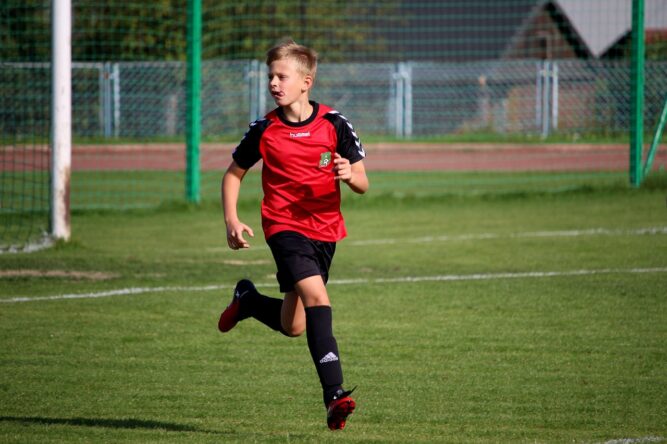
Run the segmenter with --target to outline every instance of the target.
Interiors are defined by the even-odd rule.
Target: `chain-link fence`
[[[438,62],[364,63],[333,63],[320,65],[313,98],[345,112],[365,134],[402,137],[432,137],[478,131],[486,131],[499,134],[538,134],[545,137],[555,132],[562,134],[627,134],[630,126],[629,93],[629,65],[621,62],[562,60],[558,61],[503,61],[456,63]],[[113,63],[77,63],[73,65],[73,133],[77,136],[101,139],[130,138],[161,140],[181,140],[185,130],[185,62],[117,62]],[[261,60],[249,61],[208,61],[203,64],[203,137],[208,138],[241,134],[248,123],[269,111],[274,106],[266,87],[266,67]],[[667,62],[647,62],[645,119],[654,123],[664,101],[659,92],[667,91]],[[32,117],[21,116],[22,108],[7,107],[3,111],[9,122],[25,125]],[[33,77],[46,69],[43,64],[21,64],[21,72]],[[47,108],[39,110],[41,121],[47,120]]]

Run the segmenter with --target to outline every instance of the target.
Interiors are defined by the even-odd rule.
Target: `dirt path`
[[[386,144],[369,144],[365,146],[368,155],[365,162],[369,170],[404,170],[541,171],[624,171],[628,169],[629,150],[627,145],[553,144],[520,145],[504,144],[434,144],[426,143],[404,144]],[[77,145],[72,150],[72,167],[73,171],[154,170],[176,171],[185,169],[185,149],[183,144],[139,144],[135,145]],[[48,169],[47,156],[34,150],[10,149],[0,150],[0,167],[10,171],[13,166],[20,165],[24,171]],[[224,170],[230,162],[234,144],[202,144],[200,154],[202,170]],[[654,169],[667,166],[667,145],[661,145],[654,160]]]

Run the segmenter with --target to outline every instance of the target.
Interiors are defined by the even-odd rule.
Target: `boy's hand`
[[[351,165],[348,159],[344,158],[337,152],[334,155],[334,164],[333,171],[335,175],[335,180],[341,180],[344,182],[349,182],[352,177],[352,172]]]
[[[238,221],[227,224],[227,238],[228,244],[231,249],[236,250],[243,248],[249,248],[250,244],[244,239],[243,234],[245,231],[250,237],[254,237],[253,230],[248,226],[239,221]]]
[[[359,161],[352,164],[350,163],[349,159],[344,158],[338,153],[334,153],[334,165],[333,169],[335,180],[340,180],[346,183],[355,193],[364,194],[367,190],[369,185],[363,162]]]

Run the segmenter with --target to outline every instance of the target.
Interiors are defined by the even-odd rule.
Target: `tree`
[[[302,43],[320,50],[327,61],[367,61],[399,57],[383,35],[384,30],[401,24],[400,0],[385,0],[381,2],[362,0],[254,0],[240,2],[236,0],[203,0],[203,54],[205,58],[240,59],[263,59],[266,50],[282,38],[289,36]],[[186,14],[187,0],[119,1],[73,0],[72,56],[74,61],[125,61],[186,60],[187,32]],[[47,0],[2,0],[0,7],[0,60],[45,61],[50,60],[50,22],[51,2]]]
[[[646,42],[646,60],[655,61],[667,61],[667,36],[664,36],[662,39],[656,38]]]
[[[0,61],[23,62],[45,62],[50,60],[50,0],[3,0],[0,4]]]
[[[388,0],[377,2],[354,0],[350,1],[336,0],[284,0],[280,1],[260,0],[241,2],[230,0],[204,0],[204,58],[242,59],[263,59],[266,51],[284,37],[290,37],[302,44],[313,47],[322,53],[323,59],[330,62],[343,61],[372,61],[379,58],[385,59],[392,54],[392,49],[382,34],[383,29],[400,23],[400,0]]]
[[[185,60],[186,42],[186,2],[182,0],[153,0],[149,2],[101,2],[90,0],[74,0],[73,5],[74,24],[73,29],[73,59],[91,61],[111,60],[118,61],[174,60]]]

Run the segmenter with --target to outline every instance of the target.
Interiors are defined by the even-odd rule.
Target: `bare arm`
[[[237,206],[241,183],[247,171],[237,165],[233,160],[223,177],[221,191],[223,211],[227,234],[227,241],[230,248],[236,250],[240,248],[249,248],[250,244],[244,239],[243,235],[244,231],[254,238],[254,234],[251,228],[240,221],[237,212]]]
[[[365,171],[365,167],[362,160],[351,164],[348,159],[344,158],[339,154],[335,152],[334,157],[334,168],[335,178],[344,182],[349,186],[352,191],[359,194],[363,194],[369,189],[369,182]]]

